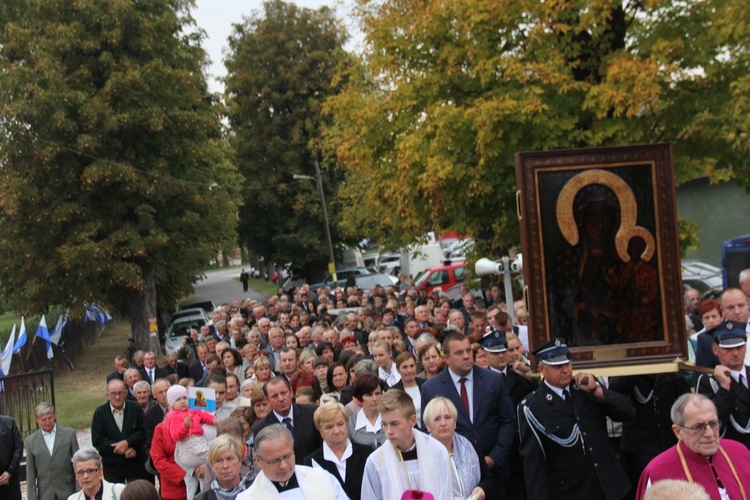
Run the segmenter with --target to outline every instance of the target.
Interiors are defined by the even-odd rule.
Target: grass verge
[[[262,279],[257,279],[251,278],[248,283],[250,288],[261,294],[266,296],[270,296],[275,295],[277,290],[278,286],[277,284],[268,282]],[[239,281],[239,277],[235,278]]]
[[[55,366],[55,393],[57,418],[61,425],[68,426],[78,430],[90,427],[94,409],[106,401],[106,377],[114,368],[114,359],[117,354],[124,354],[130,334],[130,324],[126,322],[118,322],[107,327],[99,338],[86,348],[75,362],[75,370],[71,371],[66,367]]]

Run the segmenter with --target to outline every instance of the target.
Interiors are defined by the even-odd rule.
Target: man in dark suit
[[[143,412],[138,403],[126,400],[127,388],[123,381],[113,380],[107,386],[107,394],[108,402],[96,408],[93,415],[91,429],[92,443],[102,457],[105,480],[112,483],[124,483],[129,480],[140,479],[154,480],[145,472],[143,449],[145,438],[145,432],[143,426]]]
[[[23,454],[23,440],[18,427],[13,418],[6,416],[0,415],[0,498],[3,500],[21,500],[22,496],[21,491],[20,480],[21,474],[20,465]]]
[[[630,483],[617,455],[610,442],[607,430],[606,416],[616,421],[627,421],[635,417],[635,408],[627,397],[605,388],[589,373],[577,373],[573,379],[571,357],[567,347],[559,338],[534,351],[544,380],[538,389],[524,399],[518,409],[520,440],[520,453],[523,460],[528,498],[540,499],[573,498],[620,500],[629,492]]]
[[[257,435],[260,430],[272,424],[282,424],[290,430],[294,439],[295,463],[302,465],[305,458],[321,447],[322,443],[320,435],[314,426],[313,415],[318,406],[305,404],[299,405],[292,402],[292,393],[290,385],[286,378],[282,376],[277,376],[268,381],[263,389],[272,411],[253,427],[253,434]]]
[[[75,431],[70,428],[56,425],[55,407],[48,403],[41,403],[35,409],[35,415],[39,430],[27,437],[25,442],[27,463],[26,468],[27,500],[65,500],[76,491],[76,484],[74,471],[71,461],[73,455],[79,448]]]
[[[196,353],[198,360],[190,366],[190,377],[196,382],[202,379],[209,374],[205,368],[205,361],[209,353],[207,345],[204,343],[199,343],[196,347]]]
[[[152,350],[145,353],[143,362],[144,366],[138,369],[141,376],[141,380],[145,380],[151,385],[156,379],[163,378],[170,374],[163,368],[157,366],[157,360],[156,355]]]
[[[114,379],[120,380],[124,380],[124,374],[128,367],[128,362],[126,357],[119,355],[114,359],[114,364],[115,370],[109,374],[106,379],[107,383]]]
[[[750,448],[750,393],[748,386],[748,375],[750,375],[750,367],[745,366],[746,344],[745,324],[725,320],[712,329],[714,339],[713,344],[713,352],[719,358],[719,363],[714,370],[714,374],[702,374],[699,378],[697,384],[697,392],[706,396],[713,401],[717,409],[718,417],[722,424],[722,437],[738,441]]]
[[[500,374],[474,366],[470,340],[461,333],[451,333],[446,336],[443,344],[448,366],[440,373],[423,384],[421,389],[422,409],[426,407],[430,400],[437,396],[442,396],[452,400],[458,411],[456,432],[468,439],[481,450],[498,483],[507,478],[509,472],[507,459],[516,430],[516,424],[514,412],[507,390]],[[505,488],[499,487],[497,491],[502,492]]]
[[[171,385],[167,379],[157,379],[152,386],[152,394],[157,404],[154,405],[145,412],[143,420],[146,438],[145,443],[145,449],[150,449],[155,427],[163,421],[168,410],[167,404],[166,393]]]
[[[162,369],[166,371],[167,375],[175,373],[178,377],[178,379],[186,378],[190,378],[190,367],[185,363],[179,362],[177,352],[173,351],[167,355],[167,365]]]

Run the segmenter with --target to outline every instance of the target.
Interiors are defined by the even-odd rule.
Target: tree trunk
[[[140,290],[130,290],[127,295],[127,306],[132,335],[137,349],[150,350],[159,353],[160,349],[158,333],[158,328],[156,322],[156,292],[153,272],[149,269],[143,269],[143,288]]]
[[[266,281],[272,281],[272,278],[275,271],[275,267],[272,263],[268,262],[266,265],[266,270],[267,276]]]

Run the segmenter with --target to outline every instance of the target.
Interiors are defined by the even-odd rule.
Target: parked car
[[[182,344],[183,338],[188,335],[189,330],[194,329],[200,332],[200,328],[208,323],[204,314],[197,314],[180,317],[170,324],[165,334],[165,354],[178,350]]]
[[[200,308],[204,310],[207,314],[212,314],[216,307],[211,299],[202,297],[193,297],[193,298],[180,302],[178,310],[182,310],[194,308]]]
[[[463,282],[466,276],[465,261],[460,261],[456,262],[449,260],[445,260],[441,265],[428,268],[416,278],[415,285],[418,289],[425,288],[428,294],[435,289],[439,289],[445,291],[454,286]]]
[[[170,325],[176,321],[177,319],[185,317],[200,316],[204,317],[207,324],[210,319],[208,313],[203,309],[199,307],[195,307],[193,308],[185,309],[181,309],[173,313],[170,318],[169,323]]]
[[[377,285],[385,287],[392,286],[393,283],[389,276],[381,273],[372,273],[374,274],[362,275],[358,275],[354,277],[355,284],[359,289],[364,290],[369,290],[372,286]]]
[[[338,281],[334,283],[333,278],[330,274],[321,282],[310,285],[310,291],[312,292],[324,286],[329,286],[333,289],[339,286],[343,287],[350,276],[363,276],[377,273],[374,269],[362,267],[357,267],[353,268],[346,268],[336,271]]]
[[[377,263],[377,270],[384,273],[387,267],[392,266],[392,263],[396,263],[400,266],[401,255],[397,253],[387,253],[379,257]]]
[[[699,260],[687,259],[682,261],[682,275],[683,287],[685,290],[693,288],[698,290],[703,298],[715,298],[719,296],[723,289],[722,272],[721,268]]]
[[[485,308],[485,303],[484,294],[481,288],[481,280],[476,279],[469,283],[460,283],[451,287],[444,292],[446,296],[456,308],[460,307],[462,302],[462,298],[460,295],[460,288],[466,284],[470,287],[470,292],[473,294],[475,307],[483,309]]]

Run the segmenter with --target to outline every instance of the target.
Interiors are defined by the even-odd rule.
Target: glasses
[[[90,468],[92,469],[79,470],[75,471],[76,476],[81,477],[85,477],[83,476],[88,475],[90,476],[99,471],[99,468]]]
[[[274,466],[278,465],[282,462],[286,462],[288,463],[292,461],[296,453],[292,452],[280,458],[279,458],[271,460],[267,460],[260,457],[261,459],[269,465]]]
[[[690,431],[695,432],[702,434],[705,432],[707,427],[710,427],[715,433],[720,428],[721,424],[721,420],[716,420],[705,423],[699,423],[689,427],[688,426],[678,425],[682,428]]]
[[[126,395],[128,393],[124,391],[119,391],[121,392],[109,392],[110,396],[118,397],[122,397]]]

